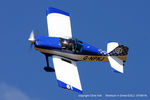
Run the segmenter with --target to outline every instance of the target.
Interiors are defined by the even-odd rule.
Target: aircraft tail
[[[113,71],[121,73],[125,72],[124,71],[123,67],[124,65],[125,60],[126,62],[126,57],[128,53],[128,47],[123,45],[120,45],[116,42],[109,42],[107,45],[107,47],[108,59],[113,70]]]

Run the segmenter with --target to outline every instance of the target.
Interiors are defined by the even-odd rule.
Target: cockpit
[[[71,38],[69,39],[60,38],[59,40],[60,40],[61,47],[63,50],[70,51],[74,53],[78,53],[82,52],[83,46],[83,42],[76,39]]]

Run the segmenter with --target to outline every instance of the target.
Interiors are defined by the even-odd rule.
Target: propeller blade
[[[35,41],[35,39],[34,32],[32,31],[28,40],[32,43],[36,42]]]

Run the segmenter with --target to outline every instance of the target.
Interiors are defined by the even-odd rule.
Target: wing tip
[[[83,94],[83,91],[74,87],[63,82],[59,80],[57,80],[59,86],[65,89],[71,90],[77,92],[81,94]]]
[[[117,42],[115,41],[109,41],[111,40],[107,41],[107,43],[108,43]]]
[[[113,73],[114,72],[123,74],[124,73],[122,69],[122,71],[115,70],[117,69],[112,68]]]
[[[47,17],[50,13],[55,13],[64,14],[62,15],[70,16],[70,14],[69,13],[59,9],[53,7],[49,7],[48,9],[47,7],[46,13]]]

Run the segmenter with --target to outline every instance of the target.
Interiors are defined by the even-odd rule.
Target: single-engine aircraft
[[[104,51],[91,45],[87,43],[74,38],[72,38],[71,26],[70,19],[70,14],[67,12],[51,7],[49,7],[46,11],[48,28],[49,36],[34,36],[34,32],[32,31],[28,40],[30,41],[33,46],[34,44],[34,48],[40,52],[45,55],[47,64],[47,66],[43,69],[47,72],[55,72],[58,84],[60,87],[71,90],[81,93],[83,94],[77,67],[76,62],[77,61],[91,61],[106,62],[110,62],[111,68],[112,66],[113,71],[121,73],[125,72],[123,70],[124,61],[125,62],[126,61],[126,57],[128,52],[128,47],[123,45],[119,45],[118,43],[113,41],[109,41],[107,45],[107,51]],[[54,68],[49,66],[49,64],[48,57],[52,57]]]

